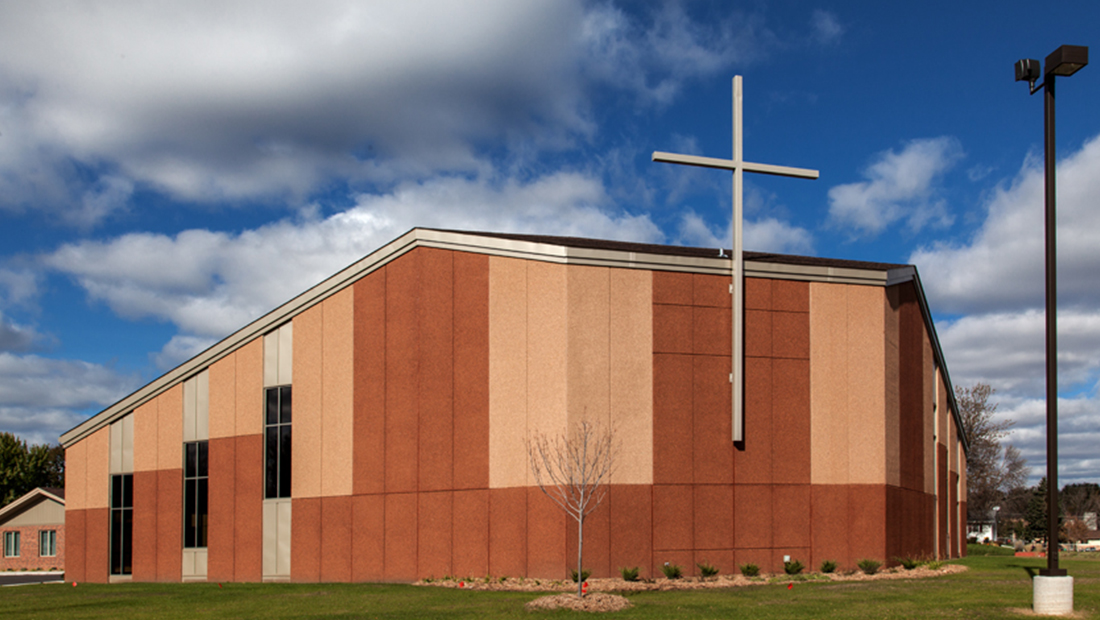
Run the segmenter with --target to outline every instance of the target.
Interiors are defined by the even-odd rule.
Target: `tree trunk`
[[[577,571],[577,593],[578,597],[583,597],[583,582],[584,582],[582,565],[583,549],[583,532],[584,514],[578,520],[578,548]]]

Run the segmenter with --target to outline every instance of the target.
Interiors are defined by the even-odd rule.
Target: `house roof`
[[[256,337],[266,333],[359,279],[418,247],[429,247],[567,264],[714,274],[731,276],[730,249],[659,245],[574,237],[415,228],[307,290],[63,434],[60,439],[63,446],[68,447],[91,433],[125,415],[178,382],[197,373]],[[811,281],[886,286],[909,282],[914,284],[936,361],[948,386],[952,385],[916,267],[911,265],[870,262],[745,251],[743,255],[745,276]],[[963,432],[953,391],[948,389],[948,398],[966,451],[970,448]]]
[[[32,490],[0,509],[0,524],[21,513],[42,501],[49,499],[64,505],[64,490],[51,487],[39,487]]]

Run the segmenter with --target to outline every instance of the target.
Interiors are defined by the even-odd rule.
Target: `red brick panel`
[[[653,345],[655,353],[674,353],[689,354],[693,352],[694,315],[693,308],[689,306],[679,306],[654,304],[653,309]]]
[[[100,508],[98,509],[86,509],[85,514],[85,568],[84,581],[95,583],[106,583],[109,579],[109,508]]]
[[[612,569],[640,567],[642,577],[652,577],[648,572],[653,564],[653,540],[652,485],[612,485],[609,490],[610,518],[610,564]]]
[[[856,566],[849,552],[849,540],[860,533],[850,531],[849,512],[849,490],[847,485],[812,485],[811,490],[811,502],[812,554],[815,564],[814,568],[824,560],[837,561],[844,568]]]
[[[773,387],[773,360],[766,358],[746,358],[745,363],[745,380],[744,441],[734,453],[735,483],[740,484],[768,484],[772,483],[773,443],[772,433]]]
[[[692,513],[694,504],[692,485],[653,485],[653,547],[655,552],[669,550],[689,550],[693,548],[693,537],[694,518]]]
[[[949,524],[948,515],[949,497],[947,492],[948,478],[948,453],[945,445],[937,442],[937,465],[938,517],[937,521],[939,536],[938,550],[941,558],[949,557]]]
[[[772,279],[752,278],[744,278],[745,302],[744,300],[746,310],[759,310],[770,311],[772,308]]]
[[[349,496],[321,497],[320,582],[347,582],[352,580],[352,544],[352,498]],[[297,558],[292,554],[292,567]],[[292,524],[297,515],[292,515]]]
[[[696,484],[693,488],[693,548],[697,550],[716,550],[723,549],[732,550],[734,546],[734,492],[732,484],[708,485]]]
[[[730,293],[731,279],[726,276],[720,276],[700,274],[692,274],[692,304],[698,307],[702,306],[726,308],[730,308],[732,297]]]
[[[777,484],[808,484],[810,480],[810,396],[809,360],[772,359],[772,430],[773,434],[771,458],[772,462],[772,481]]]
[[[385,467],[386,341],[386,269],[380,269],[359,280],[354,286],[354,329],[355,349],[354,353],[353,490],[355,494],[380,493],[385,490]]]
[[[563,571],[563,567],[575,565],[575,555],[566,555],[566,531],[577,527],[574,519],[568,518],[555,502],[548,497],[537,487],[529,487],[527,493],[527,555],[526,574],[558,579],[568,576]]]
[[[693,285],[693,274],[676,272],[653,271],[653,303],[660,304],[690,305],[694,303]]]
[[[449,491],[423,492],[418,495],[418,566],[417,571],[419,576],[440,577],[452,574],[453,493]]]
[[[454,371],[453,252],[425,248],[422,252],[422,269],[419,296],[419,360],[418,364],[419,384],[418,388],[419,442],[419,491],[453,489],[453,411]]]
[[[731,393],[729,378],[730,365],[728,358],[708,356],[693,356],[693,397],[692,401],[693,449],[693,483],[733,484],[733,461],[734,447],[732,442]]]
[[[419,407],[418,371],[420,340],[418,309],[422,250],[415,250],[386,266],[386,346],[385,489],[387,493],[399,493],[416,492],[418,483]],[[412,565],[415,572],[415,559]]]
[[[156,580],[163,582],[176,582],[182,580],[182,538],[183,498],[182,469],[157,470],[157,499]]]
[[[885,555],[888,565],[896,565],[895,558],[905,556],[905,546],[903,538],[905,534],[906,518],[904,512],[904,490],[889,484],[886,488],[886,546]]]
[[[298,582],[318,582],[320,577],[320,549],[322,533],[321,516],[321,498],[293,498],[292,503],[291,536],[291,580]]]
[[[810,485],[805,484],[797,485],[774,485],[772,494],[773,504],[772,517],[773,545],[777,548],[808,548],[812,545],[811,518],[811,500]],[[810,560],[808,554],[800,558],[805,563]]]
[[[361,495],[352,497],[352,535],[350,539],[352,550],[352,580],[357,582],[368,581],[379,581],[384,579],[384,561],[385,547],[384,543],[385,525],[385,495]]]
[[[404,493],[400,494],[387,494],[385,499],[384,578],[388,581],[414,581],[417,577],[417,559],[418,555],[417,542],[418,531],[417,504],[417,495],[413,493]]]
[[[951,528],[951,557],[960,557],[960,540],[965,529],[959,529],[959,523],[966,525],[964,518],[955,518],[958,512],[951,512],[951,516],[948,520]],[[958,486],[959,476],[956,472],[951,472],[949,485],[949,509],[952,511],[958,511]]]
[[[964,501],[959,504],[959,515],[958,530],[960,533],[966,531],[967,502]],[[967,546],[963,543],[960,550],[959,557],[967,557]]]
[[[74,581],[80,582],[85,580],[85,567],[87,539],[85,529],[86,510],[66,510],[65,516],[66,548],[65,579],[70,582]]]
[[[209,581],[234,581],[234,538],[235,526],[236,438],[213,438],[209,442],[209,457],[208,499],[209,513],[207,575]]]
[[[468,490],[454,492],[453,515],[453,558],[452,563],[454,574],[464,576],[489,574],[489,490]]]
[[[802,281],[780,280],[771,280],[772,288],[772,300],[771,309],[775,311],[794,312],[809,312],[809,283]]]
[[[744,353],[746,357],[772,357],[772,312],[760,310],[746,310],[744,320]]]
[[[691,356],[655,354],[653,374],[654,390],[653,449],[654,483],[691,483],[693,466],[693,425],[692,420],[693,378],[693,362]]]
[[[805,312],[771,312],[771,318],[772,336],[771,340],[772,356],[779,358],[809,359],[809,314]]]
[[[773,521],[773,485],[736,485],[735,490],[734,515],[734,544],[736,549],[769,548],[773,546],[773,535],[772,531]]]
[[[155,581],[159,578],[157,572],[158,530],[158,471],[144,471],[133,473],[133,486],[132,575],[133,581]]]
[[[862,559],[873,559],[885,563],[888,558],[886,554],[886,485],[849,485],[849,513],[850,549],[852,559],[856,562]]]
[[[584,544],[583,555],[584,569],[591,571],[591,576],[595,578],[605,578],[611,576],[610,557],[610,523],[608,505],[603,503],[586,517],[584,524]],[[569,563],[570,567],[574,567],[577,555],[577,538],[578,534],[576,521],[570,518],[565,521],[566,525],[566,557],[571,559]]]
[[[489,573],[495,575],[522,575],[526,569],[527,559],[527,527],[526,523],[527,509],[527,490],[523,488],[505,488],[503,489],[491,489],[489,495]]]
[[[454,489],[488,489],[489,469],[489,417],[489,380],[488,257],[484,255],[456,252],[454,258]]]
[[[898,448],[901,487],[923,492],[924,484],[924,358],[925,324],[913,284],[903,284],[898,289],[900,306],[898,311],[899,321],[899,442]]]
[[[728,362],[731,349],[731,317],[729,308],[695,307],[693,311],[692,352],[699,355],[711,355],[724,356]]]
[[[234,486],[235,497],[234,504],[234,580],[239,582],[262,581],[263,497],[263,441],[261,435],[246,435],[235,437],[235,458],[236,462]]]

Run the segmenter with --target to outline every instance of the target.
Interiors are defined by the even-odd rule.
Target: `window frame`
[[[133,473],[111,474],[109,521],[109,547],[108,552],[109,574],[113,576],[132,574],[133,508]]]
[[[4,531],[4,558],[16,558],[21,557],[20,540],[20,531],[14,530],[12,531]]]
[[[209,474],[209,444],[208,440],[185,442],[183,448],[183,509],[183,549],[200,549],[207,548],[209,529],[209,488],[208,484]]]
[[[57,557],[56,538],[56,530],[39,530],[39,557]]]
[[[264,389],[264,499],[291,499],[292,447],[292,385],[270,386]]]

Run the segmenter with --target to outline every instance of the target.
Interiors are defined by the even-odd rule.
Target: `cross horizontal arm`
[[[655,151],[652,156],[652,161],[688,165],[734,171],[738,166],[737,162],[732,160],[670,153]],[[815,179],[820,177],[819,171],[815,170],[775,165],[741,162],[740,167],[745,171],[781,176]]]

